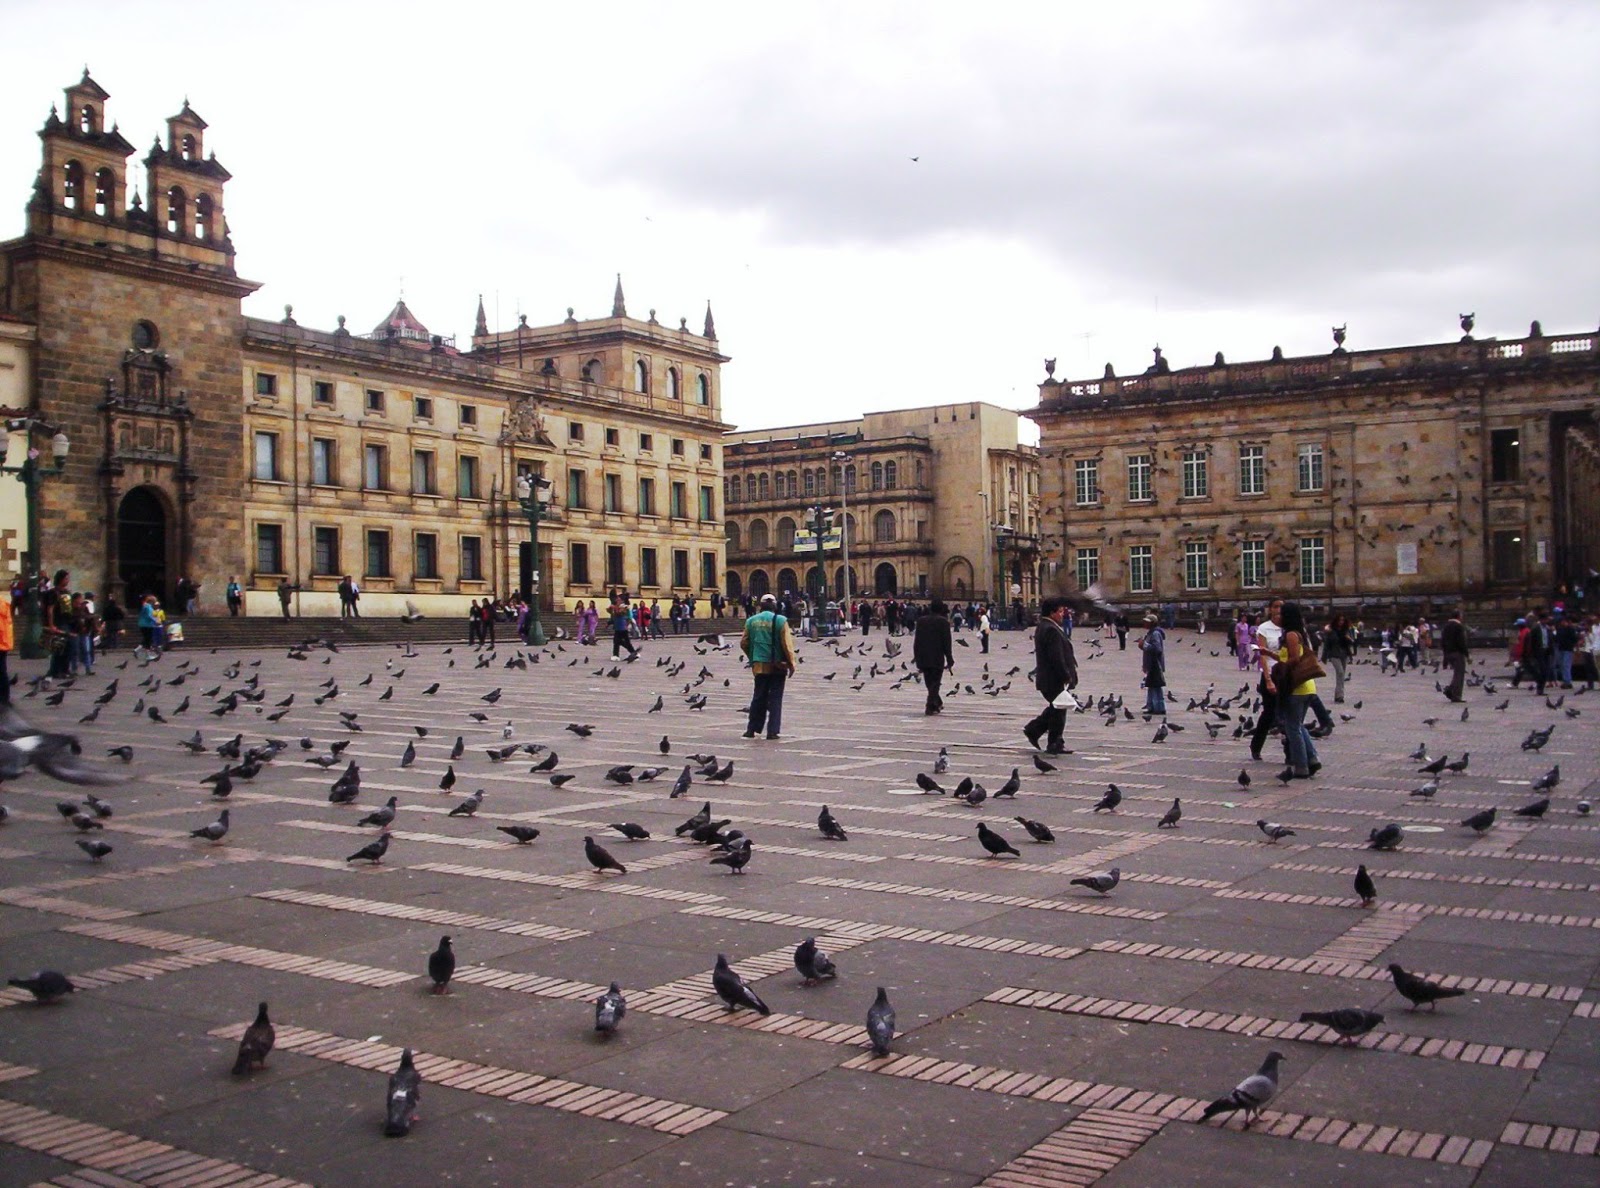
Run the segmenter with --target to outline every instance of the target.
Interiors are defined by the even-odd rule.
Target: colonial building
[[[727,591],[730,595],[817,591],[822,571],[831,597],[903,595],[1034,601],[1037,595],[1038,451],[1018,443],[1018,415],[1010,410],[975,402],[867,414],[859,419],[728,434],[725,453],[728,556]],[[815,518],[819,505],[828,514],[819,564]]]
[[[491,332],[480,303],[470,350],[428,330],[402,302],[369,333],[320,329],[244,316],[240,302],[259,286],[238,276],[224,205],[229,173],[205,148],[206,124],[186,103],[143,162],[148,193],[128,195],[130,144],[106,117],[107,94],[86,74],[42,128],[43,160],[22,237],[0,244],[0,382],[49,435],[64,431],[73,445],[64,470],[39,484],[40,565],[72,569],[75,585],[127,596],[170,592],[180,575],[202,582],[215,605],[230,575],[245,584],[250,610],[275,610],[279,583],[297,584],[303,613],[335,613],[339,578],[356,576],[368,611],[398,610],[407,600],[432,613],[463,613],[469,598],[538,589],[546,606],[602,596],[614,584],[652,595],[709,594],[722,577],[720,354],[708,307],[703,334],[627,316],[619,277],[610,317]],[[518,475],[543,478],[551,491],[534,558],[528,514],[516,495]],[[5,367],[21,341],[33,367]]]
[[[1600,563],[1600,334],[1545,336],[1536,322],[1525,337],[1474,339],[1472,317],[1463,317],[1459,342],[1347,352],[1341,327],[1329,355],[1235,363],[1172,369],[1156,350],[1156,363],[1139,377],[1061,381],[1050,362],[1032,418],[1041,426],[1044,563],[1049,578],[1085,586],[1098,579],[1133,603],[1183,602],[1218,611],[1261,599],[1270,590],[1320,604],[1414,603],[1461,598],[1485,609],[1547,598],[1561,584],[1580,580]]]

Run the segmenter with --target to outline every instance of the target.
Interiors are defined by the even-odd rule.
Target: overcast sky
[[[1173,365],[1329,350],[1331,325],[1349,322],[1350,349],[1454,339],[1458,313],[1476,312],[1479,336],[1593,330],[1600,318],[1600,82],[1600,4],[1399,0],[1331,6],[1289,2],[725,4],[276,3],[271,5],[0,0],[6,64],[0,75],[0,239],[21,233],[45,115],[87,63],[140,157],[186,97],[210,125],[208,146],[233,173],[226,200],[241,273],[264,283],[247,312],[330,328],[339,313],[363,331],[379,321],[400,293],[433,332],[469,336],[480,291],[493,326],[607,315],[616,272],[622,272],[630,314],[698,328],[709,297],[725,353],[724,416],[743,427],[773,426],[960,399],[1030,407],[1048,355],[1066,378],[1142,371],[1157,341]]]

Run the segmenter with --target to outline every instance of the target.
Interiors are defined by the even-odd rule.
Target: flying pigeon
[[[731,1011],[743,1006],[754,1010],[763,1016],[770,1015],[770,1009],[746,983],[740,975],[731,968],[725,955],[718,953],[712,977],[713,987],[718,996]]]
[[[626,1012],[626,1003],[617,981],[612,981],[607,991],[598,996],[595,1005],[595,1031],[609,1037],[615,1033]]]
[[[1388,969],[1400,994],[1412,1003],[1411,1011],[1423,1004],[1428,1004],[1431,1010],[1436,1010],[1436,1002],[1441,999],[1465,995],[1465,990],[1458,988],[1448,988],[1406,971],[1398,964],[1390,963]]]
[[[451,936],[442,936],[436,950],[430,954],[428,961],[428,975],[433,984],[431,993],[442,994],[447,992],[448,985],[454,973],[456,965],[456,958],[452,948]]]
[[[412,1051],[408,1046],[403,1051],[398,1069],[389,1077],[386,1102],[386,1119],[383,1133],[390,1137],[402,1137],[409,1133],[410,1127],[416,1116],[416,1107],[420,1098],[421,1078],[414,1064]]]
[[[889,1046],[895,1034],[896,1018],[895,1010],[889,1001],[885,988],[880,986],[877,990],[876,997],[867,1014],[866,1029],[875,1056],[886,1057],[889,1053]]]
[[[1244,1124],[1248,1127],[1278,1092],[1278,1065],[1285,1059],[1280,1052],[1271,1051],[1259,1071],[1238,1084],[1231,1093],[1208,1104],[1202,1115],[1202,1122],[1218,1115],[1243,1110],[1247,1116]]]
[[[1120,882],[1120,867],[1112,867],[1108,872],[1089,875],[1070,880],[1070,885],[1079,885],[1094,891],[1103,896],[1109,893]]]

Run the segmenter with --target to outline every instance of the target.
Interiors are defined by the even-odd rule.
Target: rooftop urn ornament
[[[342,314],[337,316],[337,327],[335,335],[348,336],[349,332],[346,327],[346,317]]]
[[[284,304],[284,317],[282,320],[283,324],[292,326],[297,324],[293,316],[293,304]]]
[[[1344,344],[1346,340],[1347,323],[1336,327],[1332,327],[1332,334],[1335,345],[1335,349],[1334,353],[1344,353]]]
[[[1462,342],[1472,341],[1472,333],[1475,323],[1475,313],[1467,313],[1459,315],[1459,323],[1463,333]]]
[[[1112,380],[1116,378],[1114,368],[1112,362],[1106,362],[1103,373],[1103,379],[1108,380]]]
[[[1150,367],[1146,369],[1146,375],[1157,375],[1170,373],[1170,363],[1164,358],[1160,345],[1156,344],[1153,350],[1154,359]]]
[[[1272,350],[1271,361],[1276,362],[1281,362],[1285,359],[1283,353],[1281,346],[1275,345]]]
[[[1220,367],[1225,366],[1226,364],[1223,352],[1219,350],[1215,353],[1213,366]]]
[[[1539,320],[1532,320],[1528,334],[1528,338],[1533,339],[1543,338],[1542,327]]]
[[[1053,380],[1057,360],[1054,358],[1045,358],[1044,365],[1047,377],[1047,381]]]

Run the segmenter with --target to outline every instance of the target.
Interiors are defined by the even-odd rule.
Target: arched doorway
[[[123,584],[124,606],[135,607],[146,594],[154,593],[163,604],[170,607],[169,538],[167,509],[160,495],[150,487],[142,486],[132,490],[123,499],[118,510],[118,545],[117,572]]]
[[[786,567],[780,570],[777,577],[777,586],[778,592],[784,595],[793,595],[799,593],[798,580],[795,570]]]
[[[765,570],[757,569],[751,573],[749,581],[749,596],[758,599],[771,591],[769,579]]]
[[[874,572],[874,588],[877,595],[884,596],[897,594],[897,573],[893,564],[886,562],[878,564]]]
[[[743,583],[740,574],[734,570],[727,570],[724,575],[724,579],[726,587],[726,597],[731,601],[737,601],[743,597]]]

